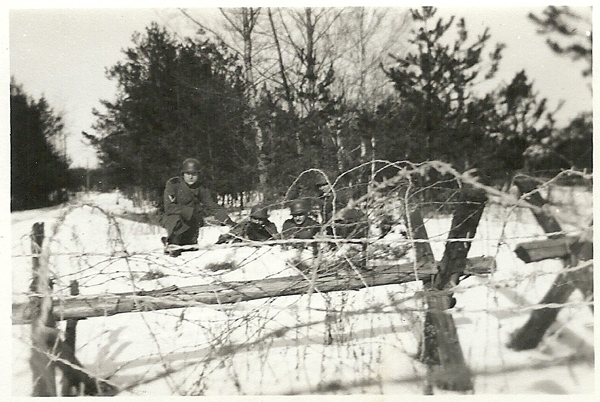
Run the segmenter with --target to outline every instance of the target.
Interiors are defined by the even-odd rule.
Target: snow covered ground
[[[423,394],[425,367],[415,359],[422,330],[422,300],[414,295],[422,288],[419,281],[404,285],[388,285],[352,291],[263,299],[229,305],[196,305],[185,308],[93,318],[80,321],[77,327],[77,356],[89,371],[121,387],[120,396],[215,395],[362,394]],[[517,352],[505,347],[511,333],[523,325],[562,267],[559,261],[524,264],[513,253],[516,243],[544,237],[529,211],[489,206],[484,214],[469,256],[495,256],[496,271],[485,277],[467,277],[456,290],[457,305],[452,310],[466,361],[475,374],[475,394],[594,394],[594,315],[580,293],[575,292],[536,350]],[[57,295],[67,295],[70,281],[78,280],[82,295],[253,279],[299,275],[295,262],[311,263],[311,253],[273,247],[218,247],[184,254],[175,259],[163,255],[160,240],[164,229],[121,217],[127,214],[145,212],[117,194],[86,194],[66,206],[11,213],[12,301],[25,301],[30,278],[31,260],[29,233],[34,222],[45,222],[46,242]],[[12,328],[12,396],[30,396],[33,381],[28,363],[30,326],[15,324]],[[437,258],[441,257],[451,218],[441,217],[425,222]],[[591,195],[577,195],[577,211],[568,209],[569,227],[574,229],[591,214]],[[202,229],[200,244],[211,245],[226,228],[213,226]],[[285,209],[271,213],[279,229],[288,215]],[[234,264],[235,270],[218,270],[227,264]],[[573,208],[573,202],[555,208]],[[436,389],[435,394],[453,394]]]

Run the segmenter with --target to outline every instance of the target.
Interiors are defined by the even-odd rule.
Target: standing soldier
[[[241,241],[242,239],[246,239],[254,241],[260,241],[273,240],[278,237],[278,231],[276,226],[273,222],[269,220],[268,212],[267,208],[259,205],[252,207],[249,219],[237,225],[228,233],[221,235],[218,240],[217,244],[225,243],[229,241]]]
[[[226,211],[213,200],[209,191],[205,188],[200,186],[199,180],[200,162],[193,158],[188,158],[182,163],[181,176],[173,177],[167,181],[164,192],[164,215],[161,223],[168,233],[167,238],[163,237],[164,246],[173,245],[190,245],[197,244],[200,227],[204,226],[204,217],[211,215],[222,224],[231,226],[235,224],[228,215]],[[176,257],[182,252],[177,250],[169,254]]]

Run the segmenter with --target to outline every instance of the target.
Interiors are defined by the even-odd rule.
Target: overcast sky
[[[29,94],[37,98],[43,94],[55,110],[63,113],[69,135],[67,150],[75,166],[95,165],[94,151],[84,146],[81,131],[90,131],[93,123],[92,108],[100,106],[99,99],[112,99],[115,93],[115,83],[105,79],[105,68],[122,59],[121,49],[131,46],[131,36],[135,30],[141,32],[152,20],[179,30],[178,23],[169,17],[174,13],[164,9],[120,9],[116,8],[94,9],[9,9],[9,30],[10,72]],[[439,8],[440,16],[464,16],[469,30],[473,36],[482,32],[485,27],[490,27],[491,43],[503,42],[507,45],[500,68],[500,80],[508,81],[519,70],[524,69],[542,96],[549,98],[552,107],[562,99],[566,102],[558,118],[565,121],[580,111],[591,109],[591,93],[580,73],[584,66],[554,55],[544,43],[544,37],[536,34],[536,28],[527,18],[528,11],[539,13],[544,7],[531,5],[519,7],[469,7]],[[18,3],[18,7],[26,7],[28,2]],[[116,4],[132,5],[126,0]],[[144,2],[150,6],[157,3]],[[194,2],[198,5],[208,3]]]

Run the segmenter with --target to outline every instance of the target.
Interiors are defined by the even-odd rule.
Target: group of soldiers
[[[312,217],[313,205],[311,198],[299,198],[292,201],[289,205],[291,217],[283,223],[281,232],[278,232],[276,225],[269,219],[269,212],[266,206],[257,205],[252,208],[249,218],[237,224],[229,216],[224,208],[217,204],[212,198],[209,191],[200,185],[199,176],[201,165],[197,159],[189,158],[183,162],[180,176],[169,179],[166,184],[164,192],[164,212],[162,223],[168,234],[163,240],[164,245],[192,245],[198,242],[199,228],[203,226],[206,216],[213,216],[220,224],[229,226],[231,230],[219,237],[217,244],[244,240],[261,241],[284,239],[313,239],[319,233],[330,236],[335,235],[343,237],[359,237],[366,236],[367,230],[366,217],[357,209],[343,208],[342,201],[334,196],[331,186],[323,176],[315,184],[319,194],[316,198],[321,216],[320,223]],[[333,213],[341,208],[345,213],[340,217],[334,218]]]
[[[281,239],[313,239],[320,230],[321,226],[317,221],[310,216],[311,211],[311,207],[308,200],[302,199],[293,201],[290,205],[290,210],[291,218],[287,219],[283,224],[281,233],[279,233],[275,224],[269,219],[268,208],[263,206],[257,205],[252,208],[248,219],[233,227],[228,233],[221,235],[217,243],[223,243],[231,241],[241,241],[245,239],[255,241],[261,241]]]

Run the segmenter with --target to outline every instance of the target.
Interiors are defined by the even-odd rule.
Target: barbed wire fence
[[[433,292],[454,294],[459,303],[450,311],[457,321],[475,324],[461,326],[461,342],[474,375],[507,369],[517,363],[502,361],[504,325],[516,329],[526,313],[544,308],[569,309],[575,317],[582,307],[594,305],[590,297],[559,303],[538,303],[550,283],[559,273],[590,269],[593,260],[566,267],[554,260],[524,266],[514,253],[515,244],[556,235],[575,236],[586,230],[592,210],[579,199],[563,200],[553,208],[565,208],[568,222],[560,232],[545,234],[531,217],[531,211],[554,212],[527,202],[529,194],[520,195],[482,184],[472,172],[461,173],[441,162],[420,163],[376,161],[375,173],[388,172],[387,178],[367,182],[367,190],[336,212],[342,214],[347,207],[363,211],[371,228],[366,236],[357,238],[321,237],[315,240],[276,240],[259,243],[248,241],[223,245],[213,243],[224,228],[208,228],[197,251],[176,259],[164,255],[158,241],[161,228],[122,218],[105,207],[88,203],[71,204],[56,217],[41,254],[30,252],[27,236],[12,249],[13,272],[23,275],[30,258],[40,254],[52,277],[55,314],[72,299],[128,293],[134,300],[131,312],[120,314],[96,314],[78,322],[77,353],[85,374],[105,384],[98,392],[140,394],[155,389],[175,395],[347,393],[385,393],[392,385],[420,394],[427,376],[426,366],[417,358],[423,337],[424,317],[428,309],[423,281],[435,274],[420,268],[414,254],[415,244],[429,243],[438,261],[449,242],[471,243],[471,254],[493,258],[486,274],[469,273],[457,286]],[[449,239],[451,210],[458,191],[466,186],[484,191],[488,200],[475,237]],[[412,267],[413,281],[370,287],[369,283],[381,270],[403,263]],[[579,176],[586,194],[591,188],[591,175],[570,170],[536,187],[546,198],[562,176]],[[412,238],[407,211],[421,209],[429,234],[429,239]],[[216,302],[201,302],[184,290],[191,286],[207,286]],[[28,327],[23,325],[13,341],[33,348]],[[331,182],[334,189],[354,186],[343,178],[371,163],[344,173]],[[257,287],[262,296],[250,299],[231,283]],[[52,350],[44,352],[51,361],[73,367],[73,362]],[[23,301],[36,294],[24,287],[13,290],[13,301]],[[324,277],[341,286],[342,290],[322,291],[320,279]],[[428,185],[416,184],[416,177],[428,177],[433,172],[442,178]],[[308,284],[301,293],[279,295],[299,282]],[[309,175],[325,173],[311,168],[298,177],[291,188]],[[381,233],[382,217],[391,218],[390,231]],[[69,296],[71,282],[79,283],[80,296]],[[477,331],[495,331],[495,336],[480,339]],[[162,310],[154,307],[166,302],[178,307]],[[569,324],[566,317],[553,337]],[[319,250],[315,255],[309,246],[316,242]],[[241,293],[237,297],[226,295],[225,290]],[[502,316],[512,318],[501,325]],[[271,208],[285,208],[283,202]],[[65,332],[59,323],[59,337]]]

